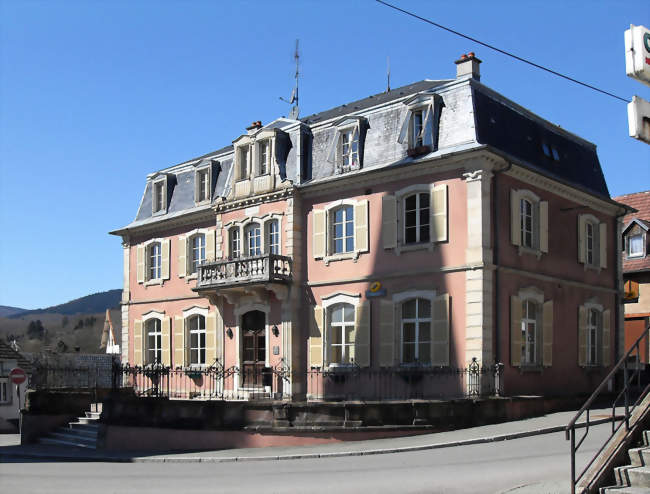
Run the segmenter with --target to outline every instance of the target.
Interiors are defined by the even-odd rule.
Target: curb
[[[14,459],[53,460],[65,462],[100,462],[123,463],[222,463],[256,461],[287,460],[366,456],[420,451],[504,441],[564,431],[566,426],[557,426],[486,437],[423,445],[394,448],[375,449],[362,451],[348,451],[325,453],[313,453],[278,455],[260,456],[210,457],[165,456],[153,457],[142,456],[138,457],[103,456],[80,456],[27,453],[0,453],[0,462]],[[605,418],[591,421],[590,426],[611,422],[611,418]],[[576,425],[580,428],[585,428],[584,422]]]

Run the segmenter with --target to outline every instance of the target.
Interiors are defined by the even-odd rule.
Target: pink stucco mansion
[[[526,394],[563,395],[588,392],[599,383],[622,350],[621,311],[620,221],[626,207],[611,200],[594,145],[529,111],[479,82],[479,60],[472,53],[456,61],[456,79],[421,81],[296,120],[280,118],[265,125],[256,121],[226,147],[148,175],[136,217],[130,224],[111,233],[123,238],[122,361],[139,367],[158,362],[173,368],[235,368],[241,373],[227,385],[242,390],[264,390],[260,370],[280,367],[291,372],[280,394],[286,399],[301,400],[318,395],[309,373],[345,375],[346,368],[403,370],[464,368],[474,359],[484,365],[503,362],[502,389],[508,395]]]

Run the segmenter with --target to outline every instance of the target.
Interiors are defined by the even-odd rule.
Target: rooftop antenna
[[[289,116],[290,120],[291,119],[297,120],[299,115],[299,96],[298,92],[299,82],[299,40],[296,40],[295,50],[294,54],[294,58],[296,66],[295,75],[295,85],[291,93],[289,100],[282,97],[279,99],[289,104],[293,104],[294,105],[291,109]]]
[[[387,56],[387,87],[386,92],[390,92],[391,88],[390,87],[390,58],[391,57]]]

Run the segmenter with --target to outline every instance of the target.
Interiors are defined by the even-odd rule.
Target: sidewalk
[[[175,451],[166,453],[141,451],[121,452],[98,451],[79,448],[36,444],[20,446],[20,435],[0,435],[0,461],[33,460],[122,462],[224,462],[319,458],[383,454],[432,449],[508,440],[548,433],[563,431],[577,411],[555,413],[528,419],[457,430],[404,437],[359,441],[339,442],[312,446],[249,448],[208,451]],[[612,409],[592,410],[591,415],[592,424],[607,422]]]

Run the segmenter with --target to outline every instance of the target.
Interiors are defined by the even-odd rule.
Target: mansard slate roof
[[[370,96],[360,100],[352,102],[300,119],[303,123],[309,124],[313,124],[325,121],[334,118],[362,111],[375,106],[393,101],[409,95],[439,87],[452,81],[453,80],[423,80],[385,92]]]
[[[476,90],[474,96],[475,112],[477,120],[477,141],[506,153],[541,173],[571,184],[608,199],[609,194],[596,151],[596,146],[549,123],[488,89],[483,87]],[[543,152],[543,143],[550,147],[555,147],[559,154],[559,161],[547,156]]]
[[[461,133],[460,139],[447,138],[434,153],[416,159],[421,161],[431,157],[485,146],[489,149],[516,163],[605,199],[610,198],[594,145],[539,117],[473,79],[465,80],[424,80],[346,104],[296,120],[281,118],[267,124],[263,129],[276,128],[289,132],[291,143],[282,178],[304,187],[333,178],[336,173],[334,164],[328,161],[327,156],[336,133],[332,124],[345,115],[361,115],[369,117],[369,129],[365,147],[362,172],[378,168],[407,165],[416,161],[406,155],[406,147],[397,143],[397,137],[407,110],[405,105],[388,106],[385,112],[363,113],[372,108],[400,101],[418,93],[442,93],[443,111],[459,103],[450,100],[469,101],[447,111],[447,137],[452,133]],[[234,153],[232,145],[159,171],[171,177],[167,213],[159,215],[152,215],[152,174],[147,182],[135,220],[126,227],[111,233],[120,234],[129,229],[194,212],[210,209],[211,204],[196,206],[194,202],[194,168],[214,160],[219,163],[212,196],[214,201],[228,192]],[[301,131],[300,126],[315,126],[311,141],[311,154],[306,171],[299,176],[301,167],[296,150]],[[559,160],[543,154],[543,144],[557,151]],[[439,130],[443,135],[443,118]],[[393,137],[384,134],[395,132]]]

